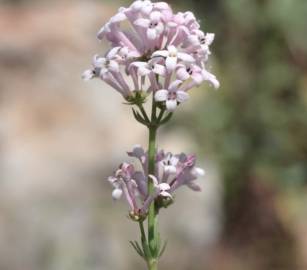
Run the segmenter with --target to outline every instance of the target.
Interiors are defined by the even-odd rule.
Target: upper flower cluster
[[[195,155],[187,155],[183,153],[175,155],[170,153],[166,153],[162,150],[157,153],[155,159],[155,175],[149,175],[149,178],[153,181],[155,188],[155,193],[149,194],[148,190],[148,155],[141,146],[136,145],[131,152],[128,152],[128,155],[139,160],[142,168],[142,170],[136,170],[132,164],[126,163],[122,163],[114,175],[108,178],[109,181],[113,186],[112,198],[119,199],[124,195],[130,207],[132,217],[138,218],[147,213],[149,205],[155,200],[156,202],[160,203],[159,207],[166,207],[173,201],[172,193],[181,186],[185,185],[196,191],[200,191],[200,187],[194,182],[198,177],[204,175],[204,170],[195,166],[196,160]]]
[[[127,8],[120,8],[117,13],[101,28],[97,35],[98,39],[110,41],[111,47],[104,56],[95,55],[93,59],[93,68],[84,72],[83,77],[86,81],[97,76],[122,94],[126,100],[133,102],[137,91],[148,93],[152,92],[156,101],[161,103],[168,111],[174,111],[177,105],[189,99],[188,91],[192,88],[200,85],[203,81],[207,81],[217,89],[220,85],[215,76],[208,71],[206,64],[211,53],[209,48],[214,39],[214,34],[201,32],[199,23],[192,12],[174,13],[169,5],[164,2],[153,3],[148,0],[143,1],[139,0],[133,3]]]

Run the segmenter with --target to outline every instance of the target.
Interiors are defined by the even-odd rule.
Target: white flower
[[[176,76],[177,74],[177,79],[184,81],[185,81],[191,78],[197,85],[200,85],[204,80],[205,79],[202,71],[203,71],[199,66],[194,64],[190,64],[186,65],[180,64],[181,65],[177,65]]]
[[[173,155],[170,153],[169,152],[164,160],[162,160],[162,161],[164,172],[170,174],[176,174],[177,170],[176,166],[178,165],[179,159],[178,157]]]
[[[116,90],[131,104],[136,101],[134,93],[140,91],[154,94],[157,101],[165,102],[168,111],[174,111],[178,104],[188,99],[187,91],[200,85],[203,81],[207,81],[216,88],[220,87],[216,77],[207,70],[205,64],[208,60],[211,53],[210,46],[214,40],[214,34],[201,32],[199,22],[191,11],[174,13],[170,6],[165,2],[153,2],[149,0],[136,0],[128,8],[122,7],[114,14],[100,30],[97,35],[100,40],[104,39],[109,42],[110,47],[104,57],[95,56],[93,62],[93,68],[85,71],[82,75],[83,80],[89,80],[93,78],[99,78]],[[174,79],[184,82],[179,89],[172,89],[175,83]]]
[[[105,75],[111,71],[115,72],[119,72],[119,66],[117,62],[113,60],[95,55],[94,58],[94,67],[98,68],[100,69],[100,73],[99,75],[103,77]]]
[[[168,90],[164,89],[158,90],[155,94],[155,100],[159,102],[165,102],[166,107],[168,111],[173,112],[176,108],[178,103],[176,102],[181,103],[187,100],[189,97],[188,93],[184,91],[178,89],[178,86],[183,82],[179,80],[177,80],[171,84]]]
[[[82,75],[82,79],[86,81],[87,81],[95,77],[95,75],[94,71],[89,69],[89,70],[84,71],[84,73]]]
[[[175,70],[178,60],[179,59],[185,62],[189,62],[190,63],[195,62],[195,59],[190,55],[186,53],[182,52],[178,52],[178,51],[176,47],[172,45],[171,45],[169,46],[168,46],[167,50],[163,50],[157,51],[152,54],[152,57],[162,57],[166,58],[165,61],[165,63],[167,70],[171,72],[171,71]]]
[[[205,175],[205,171],[201,168],[197,167],[194,167],[191,172],[192,172],[192,174],[196,177],[201,177]]]
[[[166,72],[166,70],[164,66],[160,64],[157,63],[157,61],[152,60],[148,62],[134,62],[129,66],[132,67],[136,67],[139,76],[144,76],[148,75],[153,72],[154,73],[161,76],[165,76]]]
[[[172,198],[171,194],[168,192],[170,189],[170,185],[167,183],[158,183],[158,182],[157,178],[153,175],[149,175],[149,177],[153,182],[155,187],[158,191],[158,195],[160,195],[164,197],[167,197]]]
[[[216,76],[204,69],[202,70],[202,74],[203,76],[205,81],[207,81],[216,89],[218,89],[220,86],[220,84],[216,77]]]
[[[152,3],[152,2],[148,0],[143,1],[141,0],[137,0],[139,1],[135,1],[130,7],[134,12],[139,12],[145,15],[149,15],[153,10],[163,11],[164,10],[169,10],[170,8],[168,4],[164,2],[160,2]]]
[[[125,62],[127,61],[141,56],[140,55],[137,51],[130,50],[127,46],[123,47],[118,46],[113,48],[108,52],[107,57],[107,58],[115,61],[118,63],[123,64],[127,63]]]
[[[161,12],[155,11],[151,13],[150,12],[149,19],[141,18],[136,20],[134,23],[136,25],[147,29],[146,31],[148,39],[153,40],[157,39],[163,33],[164,29],[164,25],[161,20],[162,16]]]
[[[118,188],[115,188],[112,193],[112,198],[115,200],[119,200],[121,197],[123,193],[122,189]]]

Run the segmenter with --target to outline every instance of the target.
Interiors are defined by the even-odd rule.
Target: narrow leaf
[[[137,111],[133,108],[132,107],[133,114],[136,120],[142,124],[147,126],[147,123]]]
[[[159,258],[162,256],[166,249],[167,245],[167,241],[165,241],[162,247],[162,248],[159,253]]]
[[[129,242],[135,250],[141,257],[145,259],[144,253],[142,251],[138,243],[136,242],[138,241],[132,242],[134,241],[129,241]]]

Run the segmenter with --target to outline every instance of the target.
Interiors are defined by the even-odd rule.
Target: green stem
[[[157,264],[158,266],[158,261],[156,260],[152,260],[147,263],[148,265],[148,270],[157,270],[158,268]]]
[[[146,234],[144,228],[143,221],[139,221],[139,225],[141,233],[141,239],[143,251],[145,256],[144,258],[149,258],[150,256],[150,251],[147,243]]]
[[[149,123],[150,121],[144,108],[142,104],[141,104],[137,106],[139,107],[139,108],[145,120],[145,121]]]
[[[152,254],[156,254],[156,227],[157,223],[156,219],[157,219],[156,215],[155,206],[154,202],[150,204],[148,215],[148,235],[149,247]],[[155,173],[155,159],[156,137],[156,128],[154,127],[149,127],[149,137],[148,158],[148,174],[154,175]],[[152,180],[153,179],[148,178],[148,187],[149,195],[153,194],[154,192],[154,184]]]
[[[148,266],[149,270],[156,270],[157,268],[158,246],[158,227],[157,229],[158,222],[158,218],[154,203],[153,201],[149,207],[148,216],[148,240],[149,248],[151,255],[148,261]],[[155,167],[156,145],[156,135],[158,127],[156,121],[156,104],[153,97],[152,104],[151,121],[149,127],[149,131],[148,154],[148,175],[155,175]],[[149,195],[154,194],[155,190],[154,184],[151,178],[148,178],[148,191]]]

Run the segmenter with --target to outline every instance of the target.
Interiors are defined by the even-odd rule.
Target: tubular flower
[[[99,31],[97,35],[99,40],[109,42],[111,48],[102,56],[95,55],[93,62],[93,68],[85,71],[82,76],[85,81],[94,78],[100,78],[116,90],[131,104],[136,104],[140,102],[135,100],[135,96],[146,96],[152,91],[156,99],[164,104],[168,111],[173,111],[180,104],[188,98],[187,91],[207,81],[215,88],[219,88],[219,83],[216,77],[206,69],[210,53],[210,46],[214,40],[214,34],[201,31],[199,23],[191,11],[174,13],[170,6],[164,2],[155,2],[138,0],[134,2],[127,8],[122,7]],[[174,90],[171,86],[177,80],[182,81],[181,89]],[[130,29],[123,28],[128,23]],[[144,94],[135,94],[138,92],[144,92]],[[147,101],[143,98],[142,102]]]
[[[181,186],[186,186],[195,191],[200,191],[200,187],[195,182],[196,179],[204,175],[204,170],[195,166],[196,160],[195,155],[187,155],[183,153],[175,155],[171,153],[166,153],[161,149],[156,155],[155,162],[156,171],[155,175],[149,175],[149,178],[153,181],[155,189],[154,194],[149,194],[147,189],[148,177],[147,179],[148,154],[139,144],[133,147],[132,151],[128,152],[128,156],[136,158],[142,164],[142,170],[136,170],[132,164],[126,163],[122,163],[114,174],[107,179],[112,184],[113,188],[112,196],[114,200],[119,200],[123,194],[131,210],[135,214],[146,214],[150,203],[159,198],[170,200],[173,199],[172,193]]]

